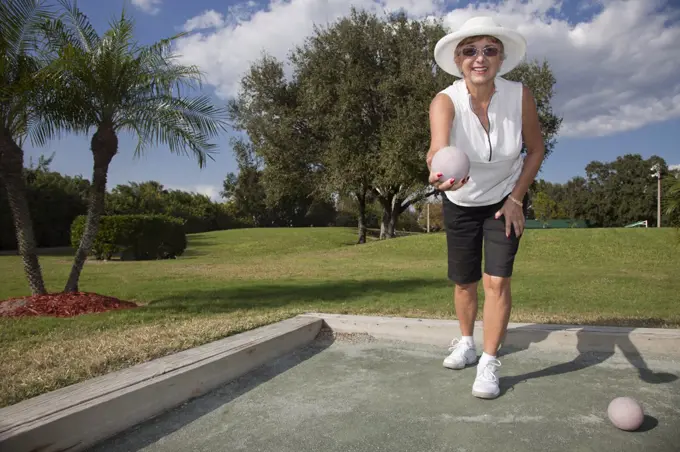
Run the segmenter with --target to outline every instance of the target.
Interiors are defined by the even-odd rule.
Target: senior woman
[[[444,71],[460,78],[436,95],[430,105],[431,144],[427,156],[431,184],[443,192],[443,205],[448,257],[448,277],[454,284],[454,303],[462,337],[453,340],[444,364],[446,368],[459,369],[477,363],[476,377],[472,386],[472,395],[489,399],[499,396],[498,368],[501,364],[496,356],[507,329],[511,308],[511,279],[514,261],[525,223],[526,207],[526,194],[544,159],[545,149],[534,97],[525,85],[499,77],[514,69],[523,59],[526,49],[526,41],[517,31],[501,27],[490,17],[476,17],[469,20],[458,30],[443,37],[435,46],[435,61]],[[441,174],[432,173],[431,162],[435,153],[445,146],[454,146],[466,153],[470,160],[470,172],[463,181],[440,180]],[[485,297],[483,315],[483,351],[478,361],[473,331],[478,308],[477,287],[481,279]],[[521,155],[523,142],[526,147],[526,158]],[[482,274],[482,253],[484,253],[484,266]]]

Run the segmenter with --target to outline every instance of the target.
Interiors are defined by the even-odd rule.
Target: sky
[[[135,17],[137,41],[148,44],[181,31],[189,32],[175,46],[182,62],[198,65],[205,75],[204,92],[222,106],[238,92],[239,81],[252,62],[264,51],[284,61],[291,50],[313,32],[314,25],[332,22],[347,14],[352,6],[378,13],[403,9],[413,18],[438,17],[452,31],[473,15],[489,15],[502,25],[522,32],[528,41],[527,60],[548,61],[556,79],[552,108],[563,120],[552,155],[544,162],[538,177],[553,182],[565,182],[575,176],[585,176],[585,166],[593,160],[611,161],[624,154],[637,153],[646,158],[658,154],[670,165],[680,165],[680,20],[680,2],[673,0],[519,0],[476,2],[457,0],[283,0],[238,2],[221,0],[80,0],[78,4],[99,32],[103,32],[111,19],[124,8]],[[229,142],[235,131],[230,130],[218,138],[219,153],[202,170],[191,157],[171,154],[167,147],[150,148],[139,158],[133,156],[137,140],[129,134],[119,137],[119,152],[111,162],[107,189],[131,182],[158,181],[167,188],[203,193],[217,200],[226,174],[238,171]],[[69,175],[91,179],[92,157],[89,147],[90,136],[65,136],[37,149],[26,143],[26,164],[54,153],[51,169]]]

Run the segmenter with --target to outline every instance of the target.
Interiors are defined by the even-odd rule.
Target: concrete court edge
[[[618,352],[644,355],[648,354],[663,355],[680,359],[680,329],[548,324],[522,323],[509,323],[507,333],[501,346],[510,348],[517,347],[524,348],[528,345],[536,349],[575,353],[602,352]],[[364,333],[379,339],[398,340],[434,345],[449,346],[452,338],[461,336],[460,326],[457,320],[351,315],[316,313],[308,313],[300,316],[323,319],[325,326],[338,333]],[[483,321],[475,322],[474,335],[475,341],[481,345],[483,340]]]
[[[258,328],[78,383],[25,400],[0,410],[0,452],[75,452],[84,450],[141,422],[145,421],[232,380],[276,358],[314,341],[324,322],[318,318],[299,316]]]
[[[0,452],[77,452],[207,392],[252,370],[267,362],[313,341],[323,327],[336,332],[366,334],[375,338],[447,346],[452,338],[460,335],[459,321],[453,320],[313,313],[307,313],[115,372],[91,379],[26,400],[0,410]],[[680,329],[642,328],[510,323],[503,347],[527,346],[571,352],[612,351],[616,346],[623,353],[648,353],[669,355],[680,359]],[[482,342],[483,324],[475,322],[475,341]],[[84,428],[86,424],[92,425],[92,430]]]

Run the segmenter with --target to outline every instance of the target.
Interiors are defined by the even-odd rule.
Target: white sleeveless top
[[[463,206],[484,206],[499,202],[512,191],[522,169],[523,159],[520,153],[522,145],[522,84],[498,77],[494,80],[496,89],[488,106],[489,130],[488,135],[479,119],[472,110],[470,96],[463,79],[458,80],[440,92],[450,97],[454,105],[455,112],[450,135],[449,144],[467,153],[470,161],[469,181],[458,190],[444,192],[453,203]]]

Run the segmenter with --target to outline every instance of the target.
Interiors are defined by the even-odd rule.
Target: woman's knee
[[[478,281],[474,281],[476,282],[464,283],[456,283],[455,288],[456,291],[459,292],[472,293],[476,294],[477,292]]]
[[[484,287],[485,293],[494,296],[499,297],[510,292],[511,279],[510,277],[496,276],[484,274]]]

